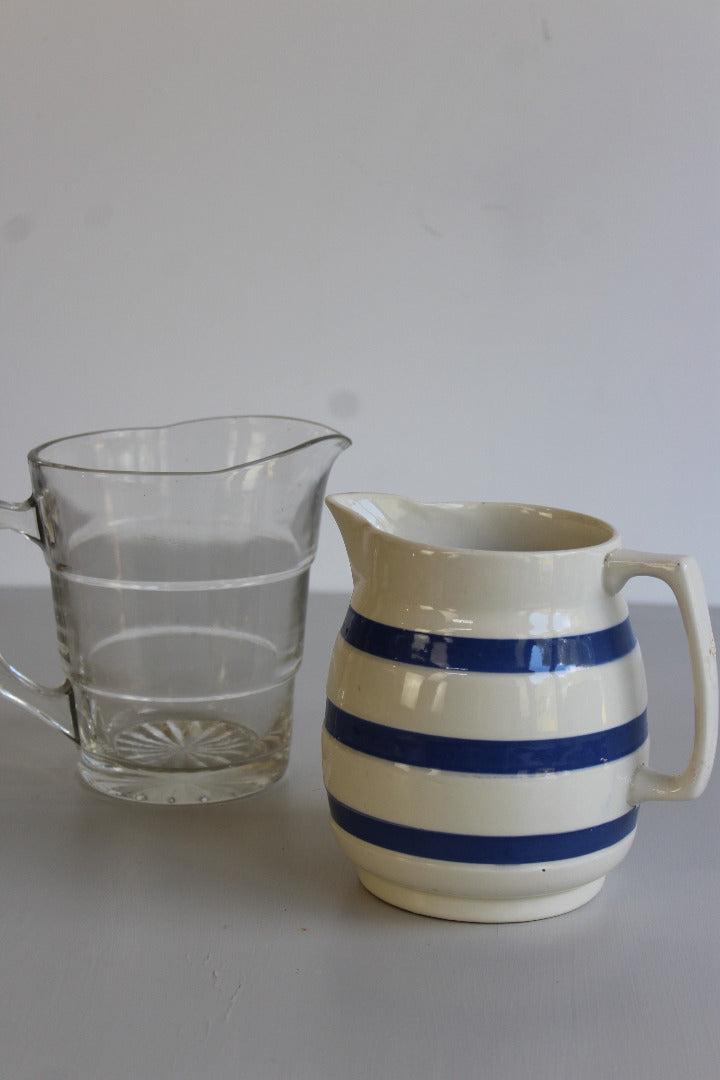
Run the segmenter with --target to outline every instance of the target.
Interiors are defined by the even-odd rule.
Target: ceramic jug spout
[[[339,528],[347,552],[354,585],[369,578],[371,570],[370,566],[373,546],[379,535],[397,535],[401,523],[414,503],[410,500],[398,496],[359,492],[341,494],[328,497],[325,501]]]
[[[339,528],[345,546],[350,566],[354,586],[359,579],[367,577],[367,569],[370,535],[373,527],[364,515],[356,509],[353,497],[348,495],[328,496],[325,501]]]

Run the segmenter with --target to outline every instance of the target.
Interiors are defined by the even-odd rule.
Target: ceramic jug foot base
[[[492,899],[482,899],[446,896],[414,889],[389,881],[365,870],[359,870],[359,878],[363,885],[378,898],[395,906],[423,915],[457,921],[496,923],[531,921],[552,917],[571,911],[585,904],[598,894],[604,882],[603,877],[582,886],[554,894],[522,898]]]
[[[128,801],[149,804],[183,805],[217,803],[246,797],[260,792],[281,778],[287,768],[289,752],[286,746],[272,753],[239,766],[216,769],[168,772],[138,769],[107,767],[82,754],[78,768],[81,779],[95,791]]]

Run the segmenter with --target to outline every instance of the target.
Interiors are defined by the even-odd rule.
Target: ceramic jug
[[[555,915],[576,908],[598,894],[607,873],[627,854],[635,834],[639,803],[649,799],[684,800],[701,795],[711,771],[717,736],[717,664],[703,584],[693,558],[624,550],[614,527],[584,514],[532,505],[496,504],[420,504],[397,496],[355,493],[326,500],[341,530],[351,565],[354,585],[350,607],[335,646],[329,674],[323,740],[323,771],[334,833],[368,890],[390,903],[422,914],[472,921],[518,921]],[[670,584],[681,610],[689,645],[695,697],[695,735],[690,763],[678,777],[656,773],[648,765],[647,689],[642,660],[621,589],[633,575],[652,575]]]

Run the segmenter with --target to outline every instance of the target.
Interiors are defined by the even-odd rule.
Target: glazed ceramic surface
[[[693,798],[703,791],[712,765],[717,735],[717,665],[702,581],[693,559],[623,550],[616,529],[596,518],[545,507],[505,504],[422,505],[396,496],[357,493],[327,499],[343,535],[353,572],[353,596],[330,663],[323,741],[323,767],[334,833],[368,889],[387,901],[423,914],[476,921],[514,921],[546,917],[570,910],[591,899],[631,846],[642,800]],[[689,765],[679,777],[655,773],[648,766],[647,690],[641,655],[620,589],[635,574],[657,575],[671,585],[683,613],[692,659],[696,707],[694,748]]]

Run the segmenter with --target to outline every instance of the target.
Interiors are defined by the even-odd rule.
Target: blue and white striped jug
[[[623,550],[617,531],[600,520],[568,511],[517,504],[420,504],[397,496],[356,493],[331,497],[326,501],[340,528],[351,563],[354,587],[348,612],[336,643],[329,672],[323,740],[323,772],[335,835],[366,887],[380,898],[418,913],[472,921],[517,921],[561,914],[590,900],[633,843],[639,803],[648,799],[684,799],[699,796],[707,784],[717,741],[717,667],[704,588],[694,559]],[[695,738],[690,764],[679,777],[656,773],[648,767],[647,691],[641,655],[620,589],[636,574],[657,576],[671,585],[681,609],[689,641],[695,693]]]

